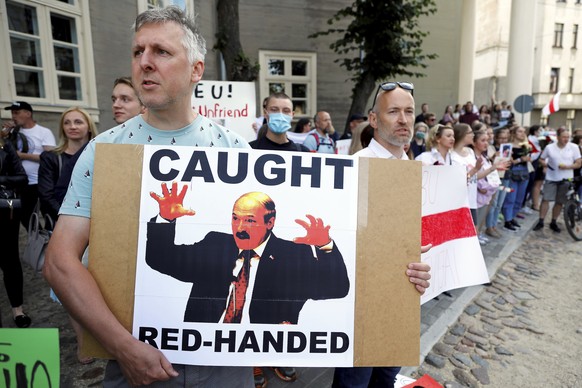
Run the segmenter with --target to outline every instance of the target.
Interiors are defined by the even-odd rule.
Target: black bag
[[[21,208],[21,200],[17,196],[15,191],[4,186],[0,186],[0,208],[6,208],[10,209]]]
[[[529,173],[527,170],[523,170],[515,171],[511,170],[506,172],[506,176],[509,172],[509,176],[512,181],[519,182],[525,181],[529,179]]]

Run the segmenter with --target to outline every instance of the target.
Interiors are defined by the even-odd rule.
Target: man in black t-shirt
[[[249,143],[253,149],[259,149],[279,151],[294,151],[309,152],[309,149],[301,144],[295,143],[287,137],[287,132],[291,127],[291,122],[294,114],[292,101],[289,96],[283,93],[276,93],[269,96],[266,102],[264,110],[264,117],[266,118],[268,128],[265,136],[260,137],[256,140]]]

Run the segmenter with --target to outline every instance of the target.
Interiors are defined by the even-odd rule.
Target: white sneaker
[[[483,234],[479,234],[478,237],[478,239],[480,239],[484,241],[486,243],[488,243],[490,241],[488,237],[484,236]]]
[[[522,212],[529,215],[533,214],[533,210],[532,209],[528,207],[525,207],[521,209],[521,213]]]

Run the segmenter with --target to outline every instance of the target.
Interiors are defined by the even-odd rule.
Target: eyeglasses
[[[413,95],[414,87],[413,83],[405,82],[387,82],[380,84],[376,92],[372,107],[374,108],[378,95],[379,91],[382,90],[386,91],[391,91],[399,87],[408,91]]]

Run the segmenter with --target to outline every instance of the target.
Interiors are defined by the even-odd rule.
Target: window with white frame
[[[316,53],[300,52],[266,51],[259,51],[260,75],[260,99],[261,101],[273,93],[284,93],[288,95],[293,102],[295,116],[304,117],[311,117],[315,114],[317,94],[316,91],[316,59],[317,61]]]
[[[53,104],[68,101],[87,101],[86,82],[94,76],[92,61],[87,60],[88,50],[91,50],[86,41],[82,41],[84,35],[90,37],[90,33],[84,33],[84,29],[90,29],[89,18],[82,12],[87,12],[76,0],[47,0],[29,1],[9,0],[5,2],[8,27],[8,42],[3,42],[9,45],[12,69],[10,76],[13,87],[12,94],[14,98],[24,97],[36,102]]]
[[[171,5],[175,5],[179,6],[183,10],[185,10],[193,14],[194,12],[194,7],[193,0],[138,0],[138,12],[142,12],[149,9],[158,8],[162,8]]]

